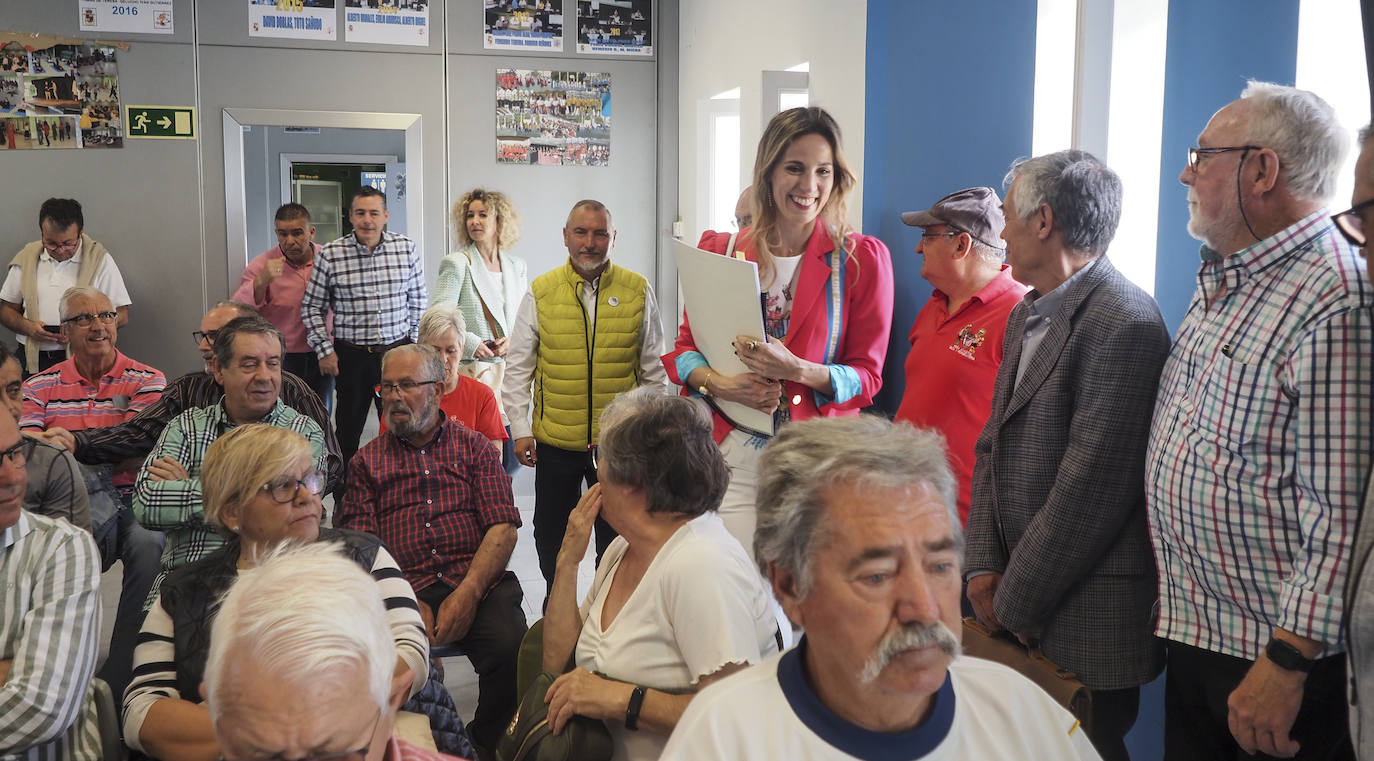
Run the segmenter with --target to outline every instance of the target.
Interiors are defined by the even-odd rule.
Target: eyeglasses
[[[1208,148],[1192,147],[1188,149],[1187,159],[1189,168],[1195,173],[1198,171],[1200,162],[1203,156],[1239,151],[1261,150],[1262,146],[1250,145]]]
[[[1374,205],[1374,197],[1360,203],[1347,210],[1332,216],[1332,220],[1343,235],[1353,246],[1362,247],[1366,245],[1367,239],[1364,227],[1364,220],[1359,213]]]
[[[368,744],[362,748],[355,750],[319,754],[296,759],[290,759],[289,761],[363,761],[370,753],[375,735],[382,715],[380,710],[378,716],[374,722],[372,730],[368,736]],[[252,761],[288,761],[288,760],[279,755],[254,759]],[[242,759],[231,759],[221,754],[218,761],[247,761]]]
[[[941,233],[923,232],[920,239],[924,241],[925,240],[933,238],[953,238],[963,233],[963,231],[955,230]]]
[[[103,311],[95,314],[83,313],[69,317],[61,321],[64,324],[74,323],[79,327],[84,328],[89,327],[97,318],[104,324],[109,324],[115,322],[118,316],[117,311]]]
[[[218,330],[204,331],[197,330],[192,333],[193,338],[198,346],[203,342],[207,342],[211,344],[215,342]]]
[[[27,459],[33,448],[35,440],[27,436],[22,436],[20,442],[13,446],[0,452],[0,461],[4,461],[14,468],[22,468],[26,465]]]
[[[45,248],[51,251],[74,251],[79,247],[80,243],[79,239],[72,241],[59,243],[45,240],[42,243]]]
[[[382,383],[374,386],[374,394],[381,399],[388,392],[399,392],[407,394],[422,386],[443,383],[439,380],[417,381],[404,380],[397,383]]]
[[[302,479],[297,479],[290,477],[284,477],[262,485],[260,489],[269,493],[274,501],[284,504],[295,500],[301,487],[305,488],[310,495],[320,495],[327,476],[323,471],[316,471],[308,474]]]

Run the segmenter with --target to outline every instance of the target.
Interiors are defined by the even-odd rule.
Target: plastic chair
[[[92,678],[93,697],[96,705],[97,721],[102,750],[102,761],[126,761],[129,752],[123,742],[119,725],[119,719],[112,690],[106,682],[98,678]]]

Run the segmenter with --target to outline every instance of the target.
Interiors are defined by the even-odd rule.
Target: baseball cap
[[[909,226],[924,227],[936,225],[945,225],[968,233],[976,240],[993,248],[1002,249],[1000,235],[1005,225],[1004,215],[1000,207],[1001,201],[996,192],[990,187],[974,187],[950,193],[939,200],[929,210],[905,212],[901,214],[901,221]]]

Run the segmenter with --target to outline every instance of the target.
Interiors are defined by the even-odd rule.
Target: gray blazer
[[[1163,669],[1163,646],[1154,634],[1157,573],[1147,531],[1144,482],[1145,454],[1158,382],[1171,340],[1154,300],[1124,277],[1103,257],[1073,283],[1019,383],[1016,377],[1028,307],[1020,303],[1009,315],[1004,354],[995,385],[990,417],[977,443],[967,538],[966,570],[1002,572],[993,612],[1007,629],[1039,640],[1045,654],[1094,689],[1122,689],[1148,682]]]

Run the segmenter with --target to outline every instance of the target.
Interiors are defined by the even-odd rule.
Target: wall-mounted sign
[[[651,56],[653,52],[652,41],[652,0],[577,0],[577,53]]]
[[[489,0],[484,7],[484,49],[511,49],[563,51],[563,0]]]
[[[152,34],[170,34],[174,33],[173,14],[173,0],[78,0],[79,29],[84,32],[126,32]]]
[[[266,37],[317,40],[337,40],[335,0],[249,0],[248,13],[249,35],[253,37]]]
[[[429,42],[429,0],[345,0],[345,41],[354,42],[427,46]]]
[[[195,125],[196,123],[194,106],[150,106],[128,105],[126,111],[127,137],[132,138],[176,139],[196,139]]]

